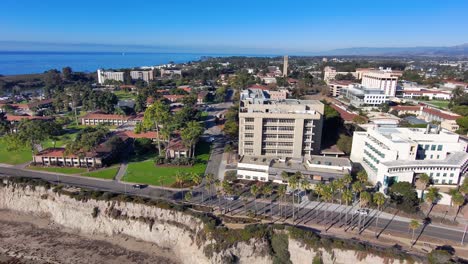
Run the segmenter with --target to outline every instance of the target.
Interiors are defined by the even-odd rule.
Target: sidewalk
[[[317,208],[320,210],[326,210],[332,212],[334,211],[339,212],[342,210],[342,212],[354,213],[359,207],[357,202],[349,206],[330,203],[326,203],[314,201],[310,201],[305,197],[299,205],[295,205],[298,207],[312,209]],[[380,219],[395,220],[409,223],[412,219],[376,210],[377,209],[368,208],[369,212],[368,216],[375,216],[378,214]],[[432,226],[456,231],[462,231],[465,229],[461,227],[452,226],[454,227],[443,225],[431,223]]]

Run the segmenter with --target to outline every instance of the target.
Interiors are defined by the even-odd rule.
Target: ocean
[[[98,68],[111,69],[126,68],[144,66],[154,66],[171,62],[180,63],[199,60],[204,56],[219,57],[231,56],[235,54],[206,54],[184,53],[143,53],[131,52],[127,53],[109,52],[32,52],[24,51],[18,52],[4,51],[0,51],[0,75],[10,75],[40,73],[52,69],[60,70],[67,66],[71,67],[73,71],[88,72],[95,72]],[[248,57],[254,55],[244,55]]]

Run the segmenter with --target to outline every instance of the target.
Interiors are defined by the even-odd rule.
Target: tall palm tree
[[[226,195],[233,195],[234,190],[231,185],[227,180],[223,180],[221,185],[222,187],[223,193]],[[227,210],[227,212],[230,212],[230,208],[231,204],[230,202],[226,202],[228,203]]]
[[[348,221],[348,207],[350,202],[352,202],[353,198],[353,192],[347,189],[343,191],[341,198],[342,201],[345,202],[346,206],[346,213],[345,218],[346,216],[345,223],[349,222]]]
[[[376,224],[376,230],[375,232],[377,237],[377,231],[379,218],[380,214],[379,215],[381,207],[385,202],[386,201],[385,196],[380,192],[378,192],[373,195],[373,200],[376,205],[377,203],[377,208],[379,212],[377,213]]]
[[[418,180],[419,182],[419,187],[421,190],[422,191],[421,196],[421,200],[423,200],[424,195],[424,191],[425,191],[430,181],[430,177],[425,173],[424,173],[420,175]]]
[[[280,185],[277,192],[280,200],[279,205],[280,217],[284,216],[283,215],[282,208],[282,201],[283,201],[286,194],[286,189],[287,189],[285,185]]]
[[[341,208],[342,204],[342,197],[343,193],[346,189],[346,186],[344,181],[343,178],[333,181],[335,182],[336,192],[337,190],[340,194],[339,200],[340,202],[340,208],[343,209]],[[342,211],[342,210],[339,210],[340,215],[339,216],[340,221],[341,223]]]
[[[210,173],[205,176],[205,177],[207,185],[206,184],[209,195],[209,200],[211,200],[212,196],[212,185],[214,181],[214,175]]]
[[[412,219],[409,223],[409,229],[413,230],[412,231],[412,243],[414,243],[414,238],[415,230],[419,228],[420,226],[420,222],[414,219]]]
[[[364,187],[362,183],[360,182],[354,182],[351,187],[352,187],[352,192],[353,190],[355,196],[356,198],[358,194],[364,190]]]
[[[255,215],[257,215],[257,206],[256,202],[257,196],[259,192],[259,189],[257,185],[252,185],[250,191],[251,193],[254,197],[255,211]]]
[[[202,181],[202,178],[198,173],[192,172],[189,174],[191,179],[196,186],[199,186]],[[201,203],[203,203],[204,199],[204,193],[202,189],[202,199]]]
[[[301,179],[300,182],[300,189],[306,194],[308,190],[309,190],[311,186],[310,182],[306,179]],[[298,210],[298,214],[299,214],[301,206],[300,208],[300,206],[301,200],[298,199],[299,206]]]
[[[290,177],[289,181],[288,183],[292,190],[292,199],[293,197],[292,204],[293,222],[294,224],[295,218],[295,191],[297,190],[298,186],[299,183],[297,178],[295,177]]]
[[[330,203],[332,199],[333,195],[333,193],[332,189],[330,185],[325,185],[322,192],[322,198],[325,203]],[[324,219],[328,218],[327,217],[327,213],[329,206],[330,205],[327,205],[325,210],[324,211]]]
[[[448,193],[450,196],[451,197],[450,202],[450,207],[454,206],[453,205],[453,199],[456,194],[460,192],[456,189],[450,189],[448,192]]]
[[[426,197],[426,201],[431,204],[431,207],[429,211],[427,216],[429,216],[429,214],[438,200],[442,198],[442,196],[439,192],[439,189],[435,187],[431,187],[430,189],[429,187]]]
[[[345,174],[343,178],[342,178],[344,185],[348,188],[352,181],[352,176],[349,174]]]
[[[273,192],[273,188],[269,185],[265,186],[262,190],[262,193],[267,199],[270,198],[269,205],[270,203],[270,213],[272,216],[271,207],[271,202],[272,204],[271,197]]]
[[[465,197],[460,193],[458,192],[452,196],[452,200],[453,204],[457,207],[457,210],[455,215],[453,221],[456,221],[456,219],[460,210],[460,208],[465,202]]]
[[[372,195],[368,192],[364,191],[360,193],[360,206],[363,207],[367,207],[367,206],[372,199]],[[361,230],[361,214],[359,214],[359,230]],[[365,221],[365,218],[364,219]]]
[[[221,214],[222,211],[221,208],[221,183],[219,179],[216,179],[214,185],[215,183],[217,197],[218,201],[218,208]]]
[[[316,192],[318,196],[318,200],[321,200],[321,197],[323,194],[325,186],[324,184],[320,182],[321,183],[316,184],[315,187],[315,192]],[[316,219],[318,216],[319,210],[317,208],[316,213]]]

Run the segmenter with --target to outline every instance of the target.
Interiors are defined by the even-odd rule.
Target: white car
[[[206,141],[210,143],[211,143],[215,140],[214,137],[209,137]]]
[[[368,215],[369,212],[368,209],[359,209],[355,211],[355,214],[364,215]]]

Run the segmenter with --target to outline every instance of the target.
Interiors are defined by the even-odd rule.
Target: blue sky
[[[2,0],[0,20],[0,41],[19,41],[57,43],[92,43],[126,45],[141,45],[183,48],[188,51],[209,50],[224,52],[287,51],[300,53],[351,47],[397,47],[420,46],[448,46],[468,43],[468,0],[408,0],[376,1],[324,0],[320,1],[306,0],[284,0],[280,1],[246,0],[219,1],[211,0],[186,1],[182,0],[121,1],[95,0],[66,1],[46,0]],[[0,46],[1,49],[14,49],[18,46],[10,43]]]

